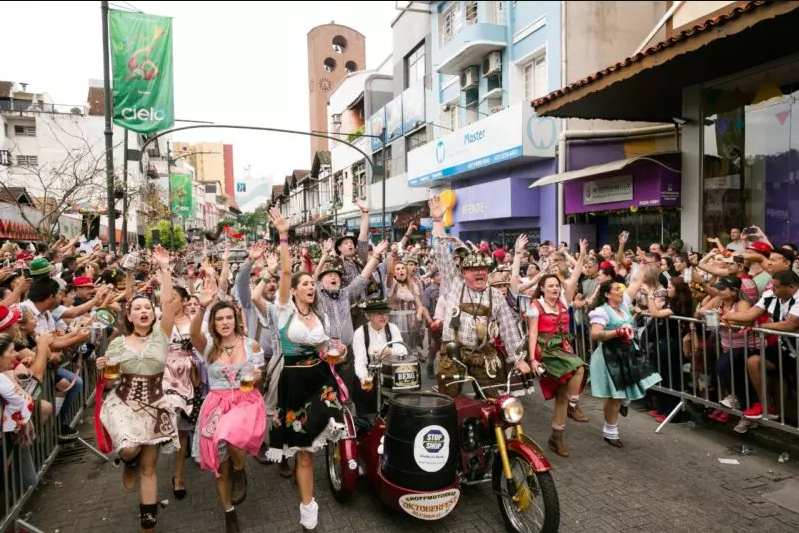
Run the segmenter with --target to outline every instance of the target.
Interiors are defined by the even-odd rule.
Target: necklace
[[[222,349],[225,351],[229,358],[233,353],[236,348],[238,343],[238,339],[236,339],[236,341],[233,345],[229,346],[221,345]]]
[[[310,316],[313,310],[309,307],[307,313],[303,313],[303,311],[298,307],[297,306],[297,310],[300,315],[304,318],[306,318]]]

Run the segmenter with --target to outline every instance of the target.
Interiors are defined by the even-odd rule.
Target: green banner
[[[172,212],[177,215],[187,218],[192,218],[191,215],[193,211],[192,190],[192,175],[183,173],[172,173],[170,176],[170,186],[171,204]]]
[[[114,124],[139,133],[147,134],[170,128],[174,123],[172,35],[172,19],[135,12],[115,10],[109,10],[109,26],[113,73],[113,100]]]

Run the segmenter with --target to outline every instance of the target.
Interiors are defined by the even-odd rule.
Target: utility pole
[[[171,155],[171,145],[169,140],[166,143],[167,169],[167,176],[168,196],[170,220],[170,231],[171,245],[170,249],[174,251],[175,247],[174,217],[171,178],[172,167],[174,162]]]
[[[128,174],[128,130],[124,129],[123,146],[124,157],[123,162],[123,210],[121,244],[123,254],[127,254],[129,249],[128,237],[127,233],[128,227]]]
[[[107,190],[109,249],[113,254],[116,250],[115,215],[114,178],[112,112],[112,101],[113,95],[111,91],[110,68],[109,33],[108,22],[109,6],[108,1],[102,1],[101,5],[104,71],[104,92],[105,126],[104,130],[106,159],[106,182]]]

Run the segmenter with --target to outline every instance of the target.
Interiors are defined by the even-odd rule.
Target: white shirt
[[[355,373],[359,380],[363,380],[368,374],[368,364],[387,342],[385,328],[378,332],[369,323],[365,326],[369,333],[369,354],[367,354],[363,327],[357,328],[353,336],[352,347],[354,357]],[[396,325],[390,323],[386,326],[390,328],[392,341],[403,341],[400,330]],[[408,354],[406,348],[401,345],[392,345],[391,349],[393,354],[402,355]]]
[[[772,318],[776,322],[781,322],[786,320],[788,314],[794,315],[795,317],[799,317],[799,291],[792,296],[792,304],[790,299],[787,301],[783,301],[776,297],[771,289],[764,292],[760,300],[756,303],[756,307],[765,310]],[[775,316],[775,312],[779,302],[779,316]],[[767,306],[766,299],[770,299]]]
[[[20,310],[26,309],[26,308],[30,310],[36,320],[36,326],[35,331],[37,336],[56,329],[56,321],[50,311],[40,312],[32,301],[26,300],[20,304]]]

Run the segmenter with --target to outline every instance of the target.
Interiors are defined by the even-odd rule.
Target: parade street
[[[745,440],[684,423],[668,427],[658,436],[652,418],[634,409],[619,424],[625,447],[621,450],[606,445],[601,438],[602,418],[601,403],[585,394],[582,407],[592,421],[584,425],[569,421],[565,439],[572,456],[565,460],[546,449],[560,497],[562,532],[672,531],[677,532],[786,532],[799,530],[799,515],[769,501],[767,495],[799,482],[799,466],[793,457],[787,464],[778,463],[777,454],[753,446],[758,455],[741,456],[741,446]],[[121,485],[121,470],[73,444],[74,449],[65,449],[28,505],[30,523],[48,533],[132,533],[138,531],[136,515],[138,493],[125,493]],[[499,532],[504,530],[498,506],[489,486],[466,488],[458,508],[443,521],[427,524],[382,508],[363,480],[360,491],[347,506],[337,503],[329,493],[323,455],[317,455],[315,495],[320,506],[319,531],[328,532]],[[158,466],[159,499],[170,498],[169,507],[160,511],[157,531],[173,533],[217,531],[224,527],[211,474],[201,473],[192,461],[186,468],[187,498],[179,502],[171,495],[172,457],[161,455]],[[279,478],[276,466],[264,466],[248,459],[249,497],[238,508],[242,532],[297,532],[297,491],[293,481]],[[537,394],[526,403],[525,430],[545,446],[551,420],[551,403],[544,403]],[[83,436],[93,435],[90,412],[80,427]],[[718,458],[738,460],[740,464],[722,464]]]

